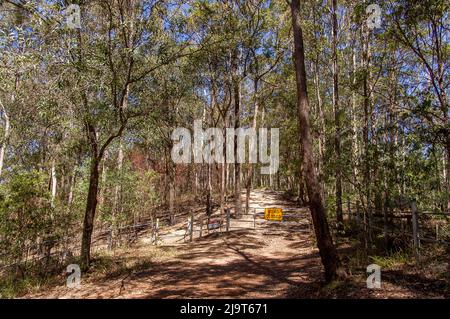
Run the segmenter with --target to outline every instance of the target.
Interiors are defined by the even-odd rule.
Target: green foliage
[[[52,205],[49,192],[47,188],[47,176],[40,172],[33,170],[31,171],[15,171],[11,172],[11,178],[0,186],[0,234],[0,249],[4,254],[1,259],[2,263],[20,262],[27,254],[30,248],[34,247],[41,241],[55,241],[61,238],[67,226],[67,220],[63,211]]]
[[[0,143],[4,152],[3,170],[0,174],[0,247],[2,264],[24,261],[27,247],[41,245],[45,241],[57,241],[64,237],[79,238],[86,211],[89,187],[93,185],[91,163],[98,164],[99,173],[94,232],[99,227],[120,227],[151,216],[157,206],[168,207],[168,184],[175,184],[175,202],[193,198],[204,191],[209,182],[206,165],[175,166],[170,158],[172,130],[177,127],[192,128],[193,120],[203,118],[206,127],[233,127],[235,101],[240,100],[240,126],[251,127],[258,104],[257,127],[280,128],[280,167],[276,176],[254,176],[253,187],[279,187],[291,194],[299,194],[304,179],[299,135],[296,79],[292,61],[292,29],[289,5],[286,1],[186,1],[180,6],[164,1],[134,1],[135,8],[126,1],[91,1],[82,6],[82,28],[76,31],[57,27],[52,21],[63,8],[62,1],[27,1],[27,9],[5,2],[0,11]],[[354,211],[355,202],[371,210],[380,208],[385,195],[392,204],[398,197],[417,198],[420,209],[445,208],[448,202],[448,183],[444,166],[449,133],[448,106],[437,96],[448,88],[448,51],[445,21],[448,17],[448,0],[401,0],[397,1],[375,1],[382,9],[382,28],[370,31],[366,26],[368,2],[354,1],[338,2],[337,66],[338,70],[339,112],[333,110],[332,44],[329,1],[303,1],[300,14],[303,31],[313,153],[330,224],[335,225],[337,171],[342,173],[344,211],[349,198]],[[213,203],[221,188],[221,165],[211,165]],[[57,196],[51,199],[50,165],[56,170]],[[244,179],[250,164],[240,167]],[[341,126],[339,133],[335,125],[335,112]],[[336,154],[335,145],[341,145],[340,159]],[[7,117],[11,128],[6,137]],[[136,150],[142,158],[134,158]]]
[[[5,185],[1,185],[0,192],[0,218],[2,221],[0,228],[2,251],[7,251],[10,255],[11,260],[20,260],[25,251],[24,250],[26,246],[37,241],[37,239],[43,236],[48,235],[52,225],[53,208],[51,207],[49,194],[46,188],[45,177],[37,171],[29,172],[14,172],[10,181]]]
[[[120,171],[116,169],[108,170],[106,179],[107,183],[101,186],[104,188],[104,196],[103,200],[104,204],[100,206],[100,213],[99,215],[101,220],[115,226],[124,225],[128,224],[141,216],[148,216],[152,211],[152,207],[159,203],[159,196],[153,185],[156,174],[152,170],[146,171],[134,170],[127,161]]]
[[[369,256],[370,261],[378,265],[383,269],[391,269],[396,267],[397,266],[402,266],[407,264],[413,260],[414,260],[411,255],[410,253],[403,251],[398,251],[386,256]]]

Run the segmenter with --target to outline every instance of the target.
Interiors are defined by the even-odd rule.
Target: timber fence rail
[[[360,230],[366,232],[370,236],[370,232],[374,230],[381,231],[384,235],[386,241],[389,236],[400,235],[407,236],[411,238],[412,247],[417,260],[420,260],[420,253],[421,243],[433,243],[445,245],[450,245],[450,241],[439,238],[439,222],[445,221],[448,224],[450,212],[428,211],[419,211],[416,200],[409,200],[400,204],[399,207],[392,207],[389,214],[385,206],[382,213],[368,214],[365,208],[361,209],[358,201],[354,203],[348,202],[345,214],[349,216],[349,220],[354,220]],[[434,238],[430,236],[430,229],[425,225],[421,224],[422,217],[429,216],[433,217],[438,216],[446,218],[443,220],[432,219],[431,221],[435,223],[435,234]],[[382,220],[383,226],[374,225],[377,219]],[[396,224],[394,220],[401,220],[400,225]],[[401,221],[406,219],[406,224]],[[430,223],[430,218],[426,220]],[[354,209],[351,209],[351,203]]]
[[[165,245],[166,240],[179,238],[175,242],[192,242],[197,238],[202,238],[207,233],[228,233],[232,230],[241,229],[255,229],[262,223],[272,224],[272,222],[264,219],[264,212],[259,209],[253,208],[248,212],[241,212],[240,218],[232,217],[231,211],[236,209],[232,205],[224,209],[225,214],[215,213],[208,217],[204,215],[195,218],[195,213],[201,212],[205,209],[196,209],[184,214],[176,214],[177,220],[187,217],[184,227],[174,230],[170,230],[170,216],[159,214],[155,217],[132,224],[119,227],[101,227],[92,234],[91,251],[93,253],[105,250],[111,250],[122,243],[131,244],[136,241],[142,233],[148,233],[151,245]],[[62,265],[78,254],[81,249],[81,233],[73,233],[58,239],[46,240],[24,246],[20,259],[12,262],[7,253],[0,254],[0,273],[13,266],[29,266],[44,261],[48,262],[57,260],[57,263]],[[290,210],[282,213],[284,218],[299,217],[299,214]],[[297,223],[289,220],[284,220],[280,223]],[[250,216],[250,218],[242,218]]]

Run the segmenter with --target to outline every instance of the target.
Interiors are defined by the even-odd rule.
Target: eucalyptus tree
[[[449,79],[449,50],[448,43],[449,37],[448,16],[449,6],[448,2],[441,0],[429,0],[425,1],[388,1],[386,9],[393,13],[389,18],[389,30],[392,36],[392,40],[396,41],[409,51],[407,58],[411,66],[420,72],[421,76],[416,77],[417,73],[411,74],[408,82],[424,91],[423,95],[413,91],[413,98],[419,98],[419,106],[414,111],[428,124],[432,131],[431,141],[436,141],[443,149],[443,184],[444,192],[442,208],[450,209],[450,136],[448,95]]]
[[[181,16],[169,4],[163,1],[108,1],[98,0],[87,3],[81,7],[81,28],[71,31],[73,47],[67,52],[68,62],[67,66],[73,71],[65,80],[66,87],[70,87],[71,102],[77,105],[76,116],[83,124],[86,139],[89,146],[90,169],[89,176],[89,184],[84,221],[81,250],[81,260],[83,269],[89,267],[91,240],[98,200],[100,164],[109,145],[123,134],[127,127],[137,118],[146,115],[153,107],[145,101],[137,99],[133,92],[136,85],[148,78],[158,69],[174,61],[179,57],[188,53],[186,49],[190,47],[190,42],[177,39],[178,27],[171,24]]]
[[[289,40],[285,38],[287,26],[289,25],[288,20],[283,17],[283,6],[280,6],[270,1],[266,3],[262,1],[257,4],[253,10],[247,12],[246,16],[247,26],[246,32],[253,35],[249,37],[247,46],[250,52],[249,71],[248,77],[251,79],[252,92],[253,116],[251,127],[256,133],[258,125],[258,118],[260,110],[260,106],[261,94],[264,89],[264,78],[276,71],[282,59],[286,54]],[[254,165],[249,162],[247,178],[245,183],[246,191],[245,211],[249,213],[249,205],[250,193],[252,185]],[[274,173],[270,172],[271,178]]]
[[[309,202],[309,206],[311,213],[318,246],[321,259],[325,269],[325,278],[327,282],[334,280],[337,276],[338,262],[338,255],[331,236],[321,193],[321,188],[317,176],[315,165],[309,121],[309,102],[308,98],[305,61],[304,46],[301,22],[300,0],[292,0],[290,3],[294,41],[294,51],[293,56],[297,87],[297,98],[299,135],[305,175]]]

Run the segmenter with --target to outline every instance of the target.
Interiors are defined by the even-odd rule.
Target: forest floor
[[[40,288],[22,297],[29,298],[449,298],[448,281],[433,273],[427,277],[423,270],[411,265],[390,265],[386,270],[382,269],[382,289],[367,289],[365,267],[357,267],[347,272],[342,280],[323,286],[322,266],[315,244],[309,213],[306,208],[297,207],[295,203],[284,199],[281,193],[269,191],[253,191],[251,195],[250,207],[260,211],[265,207],[281,207],[285,211],[291,211],[298,215],[297,222],[267,222],[258,218],[257,226],[253,229],[253,217],[232,220],[229,234],[216,232],[208,234],[189,243],[172,241],[160,246],[151,246],[147,237],[140,238],[133,247],[118,249],[97,255],[89,272],[82,275],[80,288],[67,288],[65,284],[66,276],[61,274],[60,284]],[[449,272],[448,264],[438,262],[433,269],[438,269],[440,274]],[[339,248],[344,255],[349,248],[348,244],[340,243]],[[181,223],[179,229],[172,231],[180,233]]]

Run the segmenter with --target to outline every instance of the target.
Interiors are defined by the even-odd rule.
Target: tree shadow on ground
[[[322,268],[317,253],[306,255],[292,254],[292,252],[281,252],[274,258],[254,253],[260,249],[264,249],[265,242],[250,232],[241,230],[216,239],[203,238],[194,245],[186,245],[186,252],[181,254],[174,260],[149,264],[146,270],[136,270],[125,284],[126,292],[135,291],[142,291],[141,298],[250,298],[254,296],[269,298],[284,298],[292,291],[302,292],[303,298],[309,298],[320,287],[322,278]],[[308,248],[308,242],[303,242],[304,248]]]

